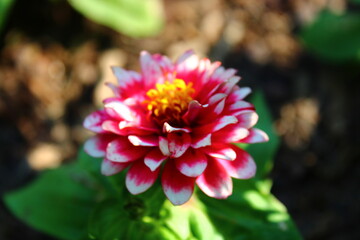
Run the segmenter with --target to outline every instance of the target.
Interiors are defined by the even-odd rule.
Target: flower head
[[[119,67],[113,67],[113,71],[118,81],[118,85],[109,84],[115,96],[104,100],[104,108],[89,115],[84,122],[84,126],[97,134],[85,143],[84,149],[90,156],[103,158],[101,170],[103,175],[113,175],[127,168],[126,187],[133,194],[139,194],[149,189],[160,175],[162,187],[167,198],[175,205],[183,204],[189,200],[193,192],[195,184],[208,196],[216,198],[225,198],[232,194],[232,178],[245,179],[254,177],[256,166],[250,154],[230,143],[251,143],[267,141],[268,137],[264,132],[253,127],[258,119],[253,105],[243,100],[252,91],[247,87],[240,88],[237,84],[240,79],[234,69],[224,69],[219,62],[212,63],[207,59],[200,59],[189,50],[173,63],[167,57],[158,54],[152,55],[146,52],[141,53],[141,73],[123,70]]]

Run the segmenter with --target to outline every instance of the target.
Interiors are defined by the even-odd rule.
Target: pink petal
[[[159,142],[159,137],[155,135],[141,136],[133,135],[129,135],[131,136],[128,136],[129,141],[135,146],[158,146]]]
[[[248,129],[243,127],[239,127],[238,124],[233,124],[235,125],[230,125],[213,134],[212,136],[213,142],[218,142],[231,143],[241,141],[239,140],[243,139],[249,135],[249,131]]]
[[[196,136],[196,135],[192,137],[192,140],[191,147],[196,149],[199,148],[209,146],[211,145],[211,141],[212,135],[210,132],[209,134]]]
[[[235,147],[233,147],[236,152],[237,157],[234,161],[230,161],[218,160],[226,170],[228,174],[232,177],[239,179],[246,179],[250,178],[254,176],[256,172],[256,165],[253,159],[250,154],[249,154],[243,150],[234,146]]]
[[[116,162],[120,162],[124,163],[127,162],[134,161],[144,156],[144,155],[150,150],[144,147],[136,147],[131,144],[128,140],[127,138],[122,137],[115,140],[114,140],[108,144],[106,151],[106,157],[110,160]]]
[[[229,99],[231,99],[231,101],[236,102],[242,100],[246,97],[251,93],[251,89],[248,87],[242,87],[236,90],[231,93],[230,92]]]
[[[189,150],[185,152],[182,156],[176,159],[175,158],[175,163],[178,170],[183,174],[189,177],[197,177],[202,174],[205,169],[207,165],[207,159],[205,155],[200,151],[192,150],[194,149],[189,149]]]
[[[215,94],[209,98],[208,104],[210,105],[218,103],[222,100],[227,97],[227,95],[223,93],[219,93]]]
[[[117,97],[121,97],[121,93],[120,88],[116,85],[110,82],[106,82],[105,85],[109,87],[113,92],[116,98]]]
[[[114,118],[123,120],[130,121],[130,122],[135,120],[135,117],[133,111],[119,99],[115,98],[109,98],[104,101],[105,110],[108,114]]]
[[[245,101],[240,101],[242,100],[238,101],[230,105],[229,104],[228,110],[232,112],[234,112],[234,114],[239,113],[241,113],[241,111],[246,110],[253,110],[255,109],[253,105],[254,104],[249,103]]]
[[[125,87],[133,84],[134,78],[132,78],[130,74],[125,70],[120,67],[111,67],[112,70],[114,75],[115,75],[118,81],[119,86],[121,86],[122,88],[126,88]]]
[[[173,127],[169,124],[166,121],[163,125],[163,132],[165,133],[178,132],[182,132],[189,133],[190,131],[190,129],[188,128],[179,128]]]
[[[175,65],[176,69],[175,71],[179,74],[183,73],[184,72],[188,72],[197,68],[199,64],[199,58],[191,51],[189,51],[187,52],[179,58]]]
[[[200,189],[206,194],[211,197],[222,199],[226,198],[232,194],[232,182],[231,178],[228,174],[224,168],[217,160],[213,159],[209,159],[207,168],[205,169],[204,173],[197,178],[196,182]]]
[[[169,72],[173,72],[174,70],[174,66],[171,60],[167,57],[160,54],[154,54],[153,56],[152,54],[152,59],[158,63],[161,68],[163,72],[167,73]]]
[[[255,111],[249,110],[244,110],[237,116],[238,122],[238,126],[249,129],[250,128],[251,128],[257,123],[258,119],[258,115]]]
[[[161,164],[164,161],[168,158],[168,156],[164,156],[161,151],[157,148],[151,151],[145,156],[144,161],[145,165],[149,167],[151,171],[153,171],[157,169]]]
[[[174,161],[167,161],[164,168],[161,180],[164,192],[168,199],[175,205],[179,205],[183,204],[189,200],[194,190],[194,186],[195,178],[188,177],[180,173],[177,169],[175,165]]]
[[[214,158],[222,159],[225,160],[232,161],[236,159],[236,153],[233,148],[232,145],[228,144],[223,144],[217,143],[219,144],[214,144],[210,147],[206,147],[202,149],[206,154]]]
[[[249,130],[249,135],[246,137],[240,140],[239,142],[248,143],[254,143],[267,142],[269,139],[268,135],[264,132],[262,130],[255,128],[253,128]]]
[[[240,77],[236,76],[234,76],[227,79],[227,81],[222,84],[221,85],[221,86],[218,91],[222,92],[226,94],[229,94],[240,80]],[[228,69],[227,71],[229,71]]]
[[[108,121],[104,121],[102,125],[102,128],[107,131],[110,132],[114,133],[118,135],[127,135],[126,132],[126,131],[121,130],[119,127],[119,121],[107,120]]]
[[[214,72],[209,81],[213,81],[216,80],[216,82],[221,83],[223,84],[217,84],[216,91],[218,92],[227,93],[225,94],[229,93],[232,87],[227,86],[230,84],[233,86],[239,81],[240,77],[233,75],[237,72],[236,71],[235,69],[226,69],[222,66],[219,66]]]
[[[159,173],[159,169],[154,171],[152,171],[145,165],[143,161],[139,160],[139,161],[134,162],[134,164],[132,165],[127,173],[126,178],[126,186],[130,193],[134,194],[135,195],[144,192],[152,186],[156,180]]]
[[[102,124],[104,121],[109,119],[109,117],[105,110],[99,110],[92,113],[85,118],[83,125],[85,128],[96,133],[102,133],[107,132],[102,128]]]
[[[195,122],[194,121],[198,115],[199,112],[204,106],[199,103],[198,101],[194,100],[193,100],[189,103],[187,112],[184,114],[183,119],[189,124],[193,122]]]
[[[193,50],[189,50],[187,51],[183,54],[177,59],[176,64],[179,64],[183,62],[187,59],[195,54]]]
[[[194,128],[193,131],[196,135],[202,135],[218,131],[223,128],[231,124],[237,123],[238,121],[238,119],[234,116],[222,116],[222,117],[217,119],[213,122],[209,124],[204,125],[199,127]]]
[[[128,164],[130,163],[120,163],[111,161],[106,158],[104,158],[101,165],[101,173],[106,176],[110,176],[115,174],[123,170],[130,165]]]
[[[220,113],[222,113],[225,107],[225,103],[227,95],[222,93],[217,93],[219,94],[216,94],[211,97],[210,98],[208,102],[208,106],[204,105],[207,107],[201,109],[198,117],[197,122],[201,124],[208,123],[209,121],[209,119],[213,119],[217,118]]]
[[[107,134],[101,134],[94,136],[87,140],[84,145],[84,151],[93,157],[104,157],[106,152],[106,149],[109,143],[109,142],[113,141],[116,136]]]
[[[189,134],[185,133],[169,133],[168,136],[168,147],[171,154],[171,157],[176,158],[177,158],[184,154],[191,144],[191,138]]]
[[[170,156],[171,154],[169,148],[169,144],[168,139],[160,136],[159,139],[159,148],[163,155],[166,156]]]
[[[118,126],[121,132],[125,134],[122,135],[148,135],[150,134],[159,133],[159,130],[151,127],[150,126],[140,125],[142,124],[138,125],[137,123],[124,121],[120,121]]]
[[[145,85],[145,89],[149,89],[154,87],[156,83],[163,83],[164,81],[164,76],[161,70],[160,66],[152,57],[148,52],[144,51],[141,52],[140,61],[142,71],[143,81]]]

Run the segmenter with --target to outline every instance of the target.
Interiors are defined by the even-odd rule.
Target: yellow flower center
[[[192,83],[187,84],[181,79],[176,79],[172,82],[167,81],[162,84],[156,84],[156,89],[150,89],[146,94],[149,99],[144,102],[147,104],[147,109],[152,112],[152,113],[160,123],[167,122],[172,123],[176,122],[177,123],[181,122],[181,116],[186,112],[189,103],[192,99],[191,95],[194,93],[194,89],[192,87]]]

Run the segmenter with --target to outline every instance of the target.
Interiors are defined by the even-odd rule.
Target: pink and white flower
[[[240,88],[237,84],[240,79],[234,69],[224,69],[219,61],[212,63],[207,59],[200,59],[191,51],[185,52],[176,62],[172,62],[165,56],[157,54],[151,55],[144,51],[140,56],[141,73],[125,70],[119,67],[112,68],[119,85],[108,84],[115,96],[104,100],[104,108],[89,115],[84,122],[84,127],[96,133],[94,137],[90,138],[84,145],[85,150],[90,156],[103,158],[101,172],[105,175],[113,175],[127,168],[126,187],[133,194],[139,194],[149,189],[160,175],[162,187],[167,198],[175,205],[180,205],[188,201],[193,194],[195,183],[207,196],[222,199],[232,194],[232,178],[245,179],[253,177],[256,171],[256,166],[253,159],[248,153],[231,143],[254,143],[268,141],[266,133],[253,127],[258,119],[254,106],[243,99],[252,91],[246,87]]]

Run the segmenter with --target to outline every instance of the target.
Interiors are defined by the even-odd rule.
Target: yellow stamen
[[[172,82],[167,81],[162,84],[156,84],[156,89],[151,89],[145,94],[150,98],[144,102],[147,104],[147,109],[156,117],[158,121],[163,122],[167,121],[169,122],[180,121],[182,114],[187,110],[189,102],[192,100],[192,94],[194,93],[194,89],[192,87],[192,83],[187,84],[181,79],[176,79]]]

